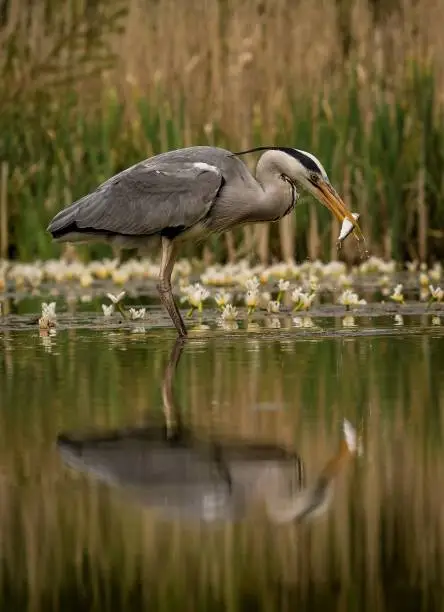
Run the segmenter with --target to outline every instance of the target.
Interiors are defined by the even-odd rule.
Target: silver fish
[[[342,224],[340,234],[338,238],[338,243],[342,243],[354,229],[354,225],[351,223],[349,219],[345,218]],[[351,213],[355,220],[359,219],[360,215],[359,213]]]

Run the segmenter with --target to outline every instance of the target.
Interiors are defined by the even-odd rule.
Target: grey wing
[[[224,181],[221,171],[216,167],[201,163],[190,163],[164,162],[152,164],[148,160],[132,167],[111,178],[100,186],[93,192],[58,213],[51,222],[48,229],[56,238],[72,231],[89,232],[107,232],[134,236],[155,234],[167,229],[185,229],[193,226],[207,215]]]

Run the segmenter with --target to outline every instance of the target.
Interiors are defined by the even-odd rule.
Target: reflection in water
[[[178,368],[170,367],[179,406],[175,408],[165,367],[173,335],[148,329],[145,335],[116,330],[58,329],[48,353],[36,329],[0,334],[0,528],[1,538],[0,593],[5,611],[100,610],[270,611],[315,610],[397,611],[438,610],[442,607],[442,577],[444,573],[444,528],[441,485],[444,481],[444,392],[442,336],[430,330],[417,337],[352,336],[337,322],[343,337],[307,339],[304,333],[211,337],[188,340]],[[249,474],[240,521],[222,516],[220,522],[181,521],[180,506],[172,520],[171,507],[160,511],[136,501],[148,495],[139,484],[111,487],[65,466],[54,442],[60,432],[83,432],[67,436],[70,442],[86,441],[88,428],[117,444],[126,436],[134,452],[134,438],[151,435],[158,449],[177,445],[177,432],[216,470],[216,483],[231,481],[218,475],[219,465],[228,466],[232,480],[233,463],[250,466],[258,457],[244,447],[259,446],[263,469],[263,446],[281,449],[290,459],[294,448],[304,460],[305,490],[299,483],[298,463],[293,461],[291,500],[316,486],[326,461],[336,449],[344,416],[355,424],[363,422],[365,435],[364,458],[332,465],[349,466],[335,482],[333,502],[322,520],[276,523],[277,517],[269,519],[266,501],[274,491],[269,479],[255,495],[249,493],[258,476]],[[281,472],[283,454],[270,455]],[[161,402],[159,379],[166,381]],[[131,490],[140,496],[131,504]],[[276,510],[288,509],[281,502]]]
[[[344,437],[340,444],[339,451],[326,464],[312,485],[306,487],[294,494],[285,496],[279,490],[279,495],[267,496],[266,500],[268,515],[274,522],[283,523],[295,520],[303,520],[321,515],[327,508],[332,498],[334,480],[346,463],[358,451],[358,443],[355,430],[348,421],[344,421]]]
[[[185,428],[182,421],[180,406],[174,401],[173,380],[183,348],[183,341],[177,339],[165,370],[162,387],[163,406],[166,424],[107,432],[85,437],[63,434],[58,437],[58,446],[65,463],[78,470],[87,472],[98,480],[127,489],[142,503],[162,510],[162,517],[200,519],[205,521],[241,519],[249,506],[260,500],[264,501],[268,517],[274,522],[283,523],[318,515],[325,510],[331,498],[333,480],[356,449],[355,431],[347,421],[344,425],[344,438],[336,455],[330,459],[312,485],[303,487],[303,464],[298,455],[276,445],[266,444],[259,445],[252,440],[208,437]]]

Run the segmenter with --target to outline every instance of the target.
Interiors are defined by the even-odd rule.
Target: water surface
[[[295,610],[438,610],[443,606],[444,491],[442,398],[444,393],[442,333],[414,316],[401,330],[386,319],[364,321],[355,329],[345,329],[335,322],[318,320],[318,330],[270,330],[258,333],[195,333],[178,356],[173,330],[164,327],[135,331],[133,325],[115,326],[60,323],[56,336],[48,336],[21,320],[0,330],[0,466],[1,599],[7,609],[22,610],[127,610]],[[314,482],[328,461],[339,451],[344,417],[362,434],[363,454],[348,461],[334,479],[334,493],[323,514],[277,524],[268,515],[262,499],[274,485],[261,478],[265,470],[282,469],[289,496]]]

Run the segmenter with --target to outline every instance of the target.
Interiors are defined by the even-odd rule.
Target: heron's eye
[[[311,173],[310,175],[310,179],[312,183],[317,184],[319,182],[319,178],[318,174],[314,173]]]

